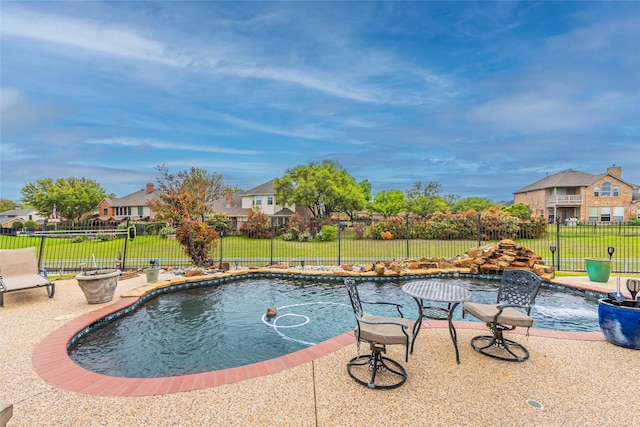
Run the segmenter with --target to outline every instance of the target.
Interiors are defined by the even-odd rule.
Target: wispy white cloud
[[[187,144],[180,142],[175,142],[163,141],[146,138],[122,138],[87,139],[85,143],[91,145],[130,147],[143,148],[161,150],[176,150],[207,153],[232,154],[239,155],[260,155],[263,151],[239,149],[226,147],[203,145]]]
[[[44,14],[18,8],[9,8],[3,11],[2,24],[0,32],[4,37],[8,36],[26,38],[37,42],[58,44],[70,48],[76,48],[101,54],[124,57],[176,66],[183,66],[184,62],[168,55],[165,46],[157,41],[146,38],[124,28],[119,28],[113,24],[107,25],[96,22],[51,14]]]

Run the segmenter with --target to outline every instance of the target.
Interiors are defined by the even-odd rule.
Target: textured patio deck
[[[637,372],[640,352],[614,346],[604,341],[599,333],[575,334],[532,330],[531,337],[517,336],[531,351],[531,358],[523,363],[500,362],[475,353],[467,343],[480,325],[457,321],[462,364],[456,364],[447,329],[437,322],[427,323],[406,366],[410,379],[401,387],[391,391],[370,390],[353,382],[346,373],[345,362],[357,352],[352,336],[345,334],[321,345],[257,366],[162,380],[145,384],[143,380],[97,378],[69,362],[41,358],[49,351],[55,352],[66,343],[66,334],[75,322],[82,323],[98,315],[94,310],[109,310],[110,304],[88,305],[74,280],[57,282],[56,297],[50,301],[43,289],[5,294],[5,306],[0,311],[2,369],[0,373],[0,402],[13,404],[13,415],[7,426],[176,425],[316,426],[381,425],[397,423],[407,426],[449,425],[536,426],[589,426],[604,425],[631,426],[640,425],[640,413],[635,405],[640,389]],[[145,281],[143,276],[119,282],[117,294],[139,287]],[[585,276],[561,280],[585,288],[601,288],[603,284],[590,283]],[[391,356],[402,361],[402,349],[390,349]],[[527,400],[539,401],[541,409],[531,406]],[[613,279],[604,288],[614,289]],[[117,296],[112,303],[123,304]]]

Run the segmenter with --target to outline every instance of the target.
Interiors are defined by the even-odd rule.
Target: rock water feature
[[[469,250],[464,254],[451,258],[429,258],[411,259],[400,261],[394,261],[378,262],[373,264],[361,265],[342,264],[342,269],[346,271],[374,271],[380,275],[398,274],[408,270],[457,270],[474,274],[499,274],[506,269],[526,269],[534,272],[544,280],[549,281],[555,277],[553,266],[546,265],[543,259],[527,247],[516,243],[509,239],[503,239],[497,244],[491,244]]]

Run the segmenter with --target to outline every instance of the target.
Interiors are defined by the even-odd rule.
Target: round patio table
[[[452,341],[454,345],[457,363],[460,364],[459,352],[457,344],[457,334],[452,321],[453,312],[459,304],[471,298],[471,292],[459,286],[434,280],[428,280],[424,281],[411,281],[402,286],[403,291],[413,297],[418,305],[419,313],[418,318],[413,327],[413,336],[411,346],[411,353],[413,350],[414,344],[420,330],[423,318],[438,320],[447,320]],[[425,305],[425,301],[433,303],[442,303],[447,305],[444,306]]]

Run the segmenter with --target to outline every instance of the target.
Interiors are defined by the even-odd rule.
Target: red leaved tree
[[[159,220],[172,220],[175,225],[177,238],[196,266],[201,267],[209,266],[213,263],[208,253],[218,245],[216,241],[219,236],[215,229],[205,222],[206,217],[213,212],[211,208],[211,203],[223,195],[224,189],[221,176],[214,173],[209,175],[204,169],[194,168],[171,175],[165,165],[157,167],[161,175],[158,179],[159,188],[154,194],[155,198],[148,201],[148,205],[152,209]]]

